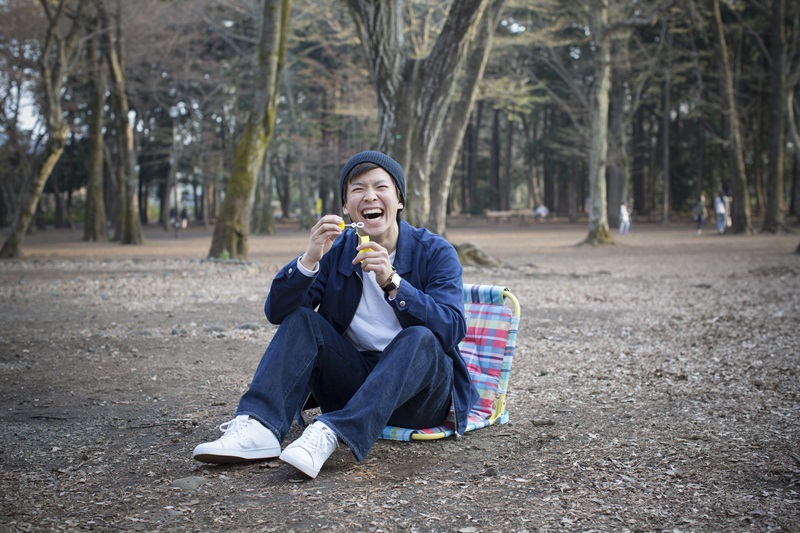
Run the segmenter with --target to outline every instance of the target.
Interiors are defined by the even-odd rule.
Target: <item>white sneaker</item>
[[[316,478],[323,464],[330,456],[338,445],[338,438],[330,428],[320,421],[316,421],[305,429],[301,437],[286,448],[280,455],[281,460],[290,464],[312,478]]]
[[[222,437],[214,441],[201,444],[194,449],[193,455],[196,460],[209,463],[221,464],[278,457],[281,451],[280,443],[274,433],[263,425],[257,420],[246,415],[239,415],[234,419],[219,426],[224,433]]]

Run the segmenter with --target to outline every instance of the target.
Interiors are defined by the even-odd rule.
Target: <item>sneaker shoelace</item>
[[[223,438],[228,437],[237,437],[240,431],[244,429],[250,424],[251,420],[235,418],[234,419],[220,425],[218,429],[224,433]]]
[[[298,444],[304,448],[311,450],[315,453],[321,451],[327,451],[328,446],[333,445],[333,447],[338,447],[338,440],[332,431],[319,428],[315,426],[311,425],[304,431]]]

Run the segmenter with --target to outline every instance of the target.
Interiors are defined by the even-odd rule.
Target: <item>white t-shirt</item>
[[[727,210],[727,206],[725,205],[725,201],[719,196],[718,195],[715,199],[715,213],[719,215],[725,215]]]
[[[374,272],[362,272],[363,288],[362,295],[354,317],[344,336],[352,342],[359,351],[377,351],[382,352],[402,329],[393,309],[385,299],[383,291],[378,284]],[[301,273],[310,277],[315,275],[317,271],[309,271],[298,260],[298,268]],[[395,253],[391,253],[390,261],[394,261]]]

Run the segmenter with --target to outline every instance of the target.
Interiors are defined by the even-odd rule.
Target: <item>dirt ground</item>
[[[81,231],[49,231],[27,237],[24,260],[0,262],[0,531],[435,531],[439,532],[608,531],[800,531],[800,256],[793,253],[800,236],[695,236],[690,225],[637,225],[613,247],[574,246],[587,234],[582,224],[495,225],[475,220],[456,224],[447,234],[453,243],[472,241],[506,264],[501,268],[465,268],[465,282],[507,285],[519,298],[523,312],[509,395],[510,423],[442,441],[422,443],[378,442],[366,460],[358,464],[345,446],[339,447],[314,481],[277,460],[240,465],[210,466],[191,459],[193,446],[219,436],[218,425],[230,418],[274,329],[263,317],[263,301],[276,269],[304,249],[306,233],[285,226],[274,237],[252,237],[249,263],[206,261],[211,233],[193,227],[179,238],[150,227],[144,247],[81,243]]]

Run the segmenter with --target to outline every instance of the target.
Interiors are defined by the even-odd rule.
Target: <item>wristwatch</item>
[[[380,287],[387,294],[399,288],[402,279],[397,272],[393,272],[393,273],[389,279],[386,284]]]

